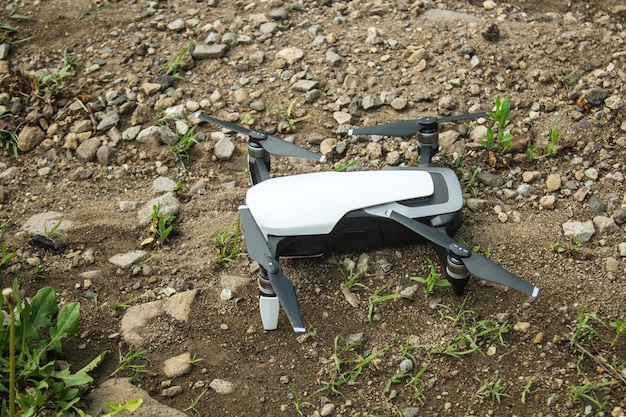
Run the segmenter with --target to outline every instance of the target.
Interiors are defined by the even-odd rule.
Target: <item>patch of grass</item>
[[[531,390],[532,385],[534,381],[534,377],[530,377],[526,383],[523,389],[521,396],[521,401],[524,405],[526,403],[526,399],[528,395],[535,392]]]
[[[284,132],[289,132],[295,130],[296,124],[302,121],[309,119],[311,116],[310,114],[306,114],[302,116],[296,117],[292,114],[296,99],[294,99],[286,106],[282,106],[282,114],[285,120],[279,124],[279,131]]]
[[[237,218],[231,223],[227,229],[217,235],[214,241],[213,247],[216,253],[217,261],[222,267],[234,261],[236,258],[244,253],[245,245],[242,238],[241,231],[241,220],[238,215]]]
[[[298,394],[297,391],[293,385],[291,388],[294,403],[297,414],[301,417],[304,417],[303,407],[307,406],[312,408],[313,404],[311,403],[306,401],[302,401],[302,400]]]
[[[186,164],[188,164],[191,158],[189,152],[193,146],[198,143],[197,138],[197,133],[195,133],[195,125],[186,131],[182,136],[177,133],[177,138],[176,143],[172,145],[168,143],[168,147],[170,151],[174,156],[181,164],[183,168],[186,168]]]
[[[336,172],[344,172],[346,171],[353,166],[357,165],[358,163],[358,159],[354,159],[356,160],[349,161],[338,165],[333,169]]]
[[[10,21],[27,20],[32,18],[29,16],[17,13],[15,8],[15,4],[12,2],[6,6],[1,9],[3,12],[7,12],[7,14],[2,13],[0,20],[0,42],[10,44],[15,44],[28,41],[34,37],[30,37],[18,40],[14,40],[12,35],[20,31],[10,23]]]
[[[497,146],[500,147],[502,152],[506,151],[511,146],[513,136],[509,133],[505,132],[505,127],[510,114],[511,98],[507,97],[502,101],[498,98],[495,99],[495,108],[493,112],[488,112],[487,114],[491,119],[495,121],[498,127],[497,136],[492,127],[488,127],[485,140],[480,143],[487,148],[491,149]]]
[[[572,68],[571,70],[561,76],[561,83],[566,90],[571,90],[577,86],[580,79],[580,75],[576,69]]]
[[[130,308],[133,304],[134,303],[144,297],[143,295],[139,295],[139,296],[134,297],[121,301],[117,303],[112,306],[112,309],[117,310],[124,310]]]
[[[592,403],[601,411],[605,410],[606,406],[606,401],[601,401],[598,395],[598,391],[605,387],[613,386],[618,384],[618,382],[614,380],[610,380],[606,381],[602,381],[598,382],[588,381],[581,385],[568,385],[568,389],[572,402],[576,403],[581,401],[584,399]]]
[[[3,244],[1,249],[2,253],[0,259],[0,266],[6,265],[9,261],[17,256],[17,254],[18,253],[9,251],[8,247],[7,246]]]
[[[62,217],[55,223],[51,229],[44,228],[43,236],[47,238],[59,237],[64,235],[64,232],[60,230],[59,229],[61,225],[65,220],[65,217]]]
[[[333,366],[329,380],[321,382],[322,386],[312,394],[313,396],[321,392],[329,390],[334,393],[339,395],[343,395],[339,390],[342,386],[354,384],[360,375],[361,376],[368,365],[391,347],[391,344],[380,349],[374,350],[368,354],[364,359],[361,355],[350,356],[356,348],[363,347],[357,343],[340,346],[340,337],[336,336],[334,340],[334,345],[332,358]]]
[[[179,80],[184,78],[177,73],[181,67],[183,58],[193,46],[194,44],[193,40],[190,40],[189,42],[174,59],[168,62],[158,70],[159,73],[164,74],[171,76],[173,80]]]
[[[608,328],[607,324],[594,313],[592,312],[588,312],[585,305],[580,305],[577,310],[576,320],[573,326],[573,330],[570,339],[570,347],[574,347],[577,343],[583,346],[591,346],[596,342],[600,341],[605,342],[606,340],[604,337],[596,327]]]
[[[59,68],[55,69],[46,69],[30,74],[36,89],[40,94],[49,95],[54,95],[66,89],[65,79],[75,74],[76,69],[79,65],[78,58],[75,54],[70,53],[66,50],[61,51],[54,49],[53,53],[61,59],[61,64]]]
[[[18,142],[18,133],[20,126],[19,124],[15,124],[17,117],[8,110],[0,111],[0,147],[4,148],[7,152],[12,153],[17,160],[19,155]]]
[[[195,408],[201,399],[208,391],[208,389],[204,389],[199,395],[194,398],[189,406],[182,411],[188,411],[193,410],[198,416],[202,416],[201,415]]]
[[[430,271],[429,275],[425,278],[419,277],[411,277],[410,279],[418,282],[422,284],[422,290],[427,294],[432,294],[435,288],[440,287],[447,287],[451,286],[450,282],[445,278],[441,278],[441,274],[437,272],[437,269],[434,263],[431,259],[427,259],[430,265]]]
[[[557,115],[553,121],[552,126],[550,132],[549,143],[546,145],[544,154],[538,155],[537,153],[538,151],[536,146],[533,143],[529,141],[527,145],[526,152],[527,157],[530,162],[540,159],[553,156],[557,154],[561,134],[556,125],[558,119]]]
[[[481,385],[478,390],[478,395],[491,400],[500,404],[502,399],[506,397],[510,398],[512,396],[506,392],[507,387],[501,383],[501,378],[490,380],[486,380],[482,381],[476,377],[475,378]]]
[[[145,356],[151,351],[147,349],[139,349],[135,350],[131,347],[129,347],[127,352],[123,354],[121,347],[118,350],[118,364],[116,368],[109,376],[110,377],[118,376],[118,374],[123,374],[129,377],[133,382],[139,379],[141,375],[148,372],[147,365],[148,360]]]
[[[0,331],[0,394],[9,400],[1,402],[0,411],[3,416],[15,416],[17,411],[23,416],[46,415],[84,415],[78,407],[82,392],[80,386],[91,383],[93,379],[88,373],[101,363],[108,351],[103,352],[78,371],[72,373],[69,368],[59,369],[56,360],[62,352],[61,344],[63,340],[77,332],[80,315],[80,305],[77,301],[69,303],[59,308],[54,288],[48,287],[42,288],[31,298],[21,298],[17,281],[13,281],[13,287],[4,290],[0,307],[6,305],[9,311],[9,332]]]

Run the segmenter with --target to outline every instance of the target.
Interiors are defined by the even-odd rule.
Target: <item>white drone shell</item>
[[[291,236],[328,234],[342,217],[350,211],[371,208],[394,202],[429,197],[434,193],[434,184],[430,174],[422,170],[381,170],[383,171],[321,172],[274,178],[258,183],[247,191],[246,203],[264,235]]]

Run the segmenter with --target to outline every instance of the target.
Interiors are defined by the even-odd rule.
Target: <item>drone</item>
[[[540,290],[452,237],[461,226],[463,201],[461,186],[454,170],[433,164],[432,158],[439,150],[439,124],[487,116],[485,112],[443,117],[426,117],[349,130],[347,135],[417,136],[419,151],[419,165],[408,167],[386,167],[380,170],[336,172],[325,171],[270,178],[271,163],[270,155],[298,157],[321,162],[325,160],[324,156],[272,135],[196,112],[194,116],[203,121],[248,136],[248,164],[252,186],[247,192],[245,203],[238,207],[248,256],[259,264],[258,283],[260,292],[259,307],[264,330],[276,330],[281,305],[296,334],[306,332],[294,286],[281,270],[278,259],[319,256],[329,252],[351,252],[418,243],[428,241],[433,247],[455,294],[462,295],[471,275],[489,282],[500,284],[536,297]]]

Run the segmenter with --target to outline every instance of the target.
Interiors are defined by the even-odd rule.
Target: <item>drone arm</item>
[[[270,154],[257,144],[251,141],[248,146],[248,163],[250,176],[252,181],[252,185],[255,185],[270,178]]]

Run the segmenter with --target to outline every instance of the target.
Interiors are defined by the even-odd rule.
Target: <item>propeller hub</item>
[[[268,136],[266,133],[252,130],[249,132],[248,133],[249,138],[256,141],[260,140],[264,140],[268,138]]]
[[[271,256],[267,256],[264,258],[264,262],[263,266],[266,270],[268,274],[273,275],[271,274],[276,274],[279,270],[279,268],[275,260]]]
[[[468,258],[470,257],[472,253],[470,249],[465,245],[457,243],[452,243],[449,248],[451,254],[455,255],[459,258]]]

